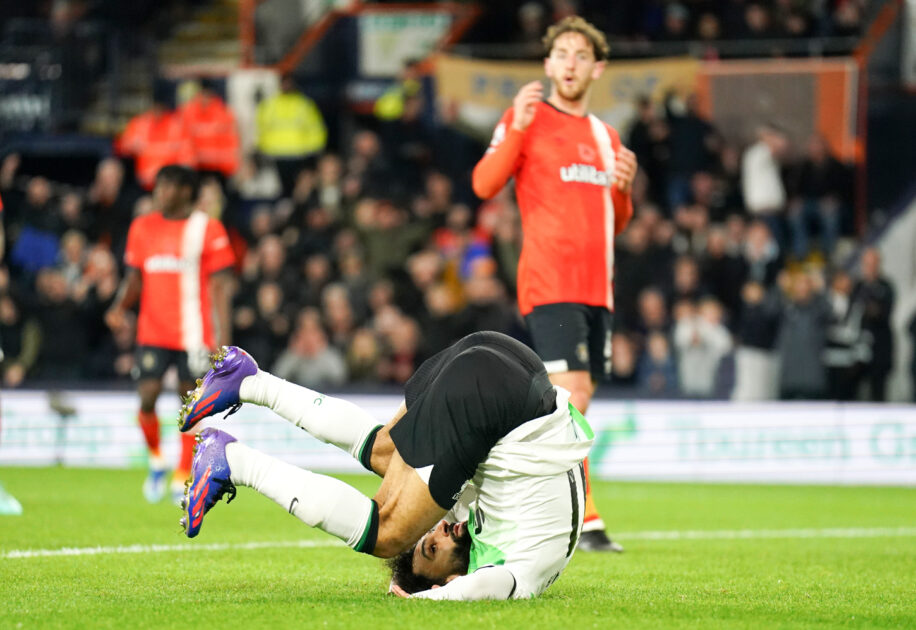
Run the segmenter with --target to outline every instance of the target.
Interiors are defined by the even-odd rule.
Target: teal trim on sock
[[[379,526],[379,512],[378,505],[373,499],[372,504],[372,509],[365,529],[359,542],[354,548],[354,550],[361,553],[372,554],[376,545]]]
[[[369,472],[374,472],[371,466],[371,454],[377,434],[383,427],[383,425],[378,425],[372,430],[370,432],[360,449],[358,460]]]

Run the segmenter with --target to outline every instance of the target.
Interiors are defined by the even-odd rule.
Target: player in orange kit
[[[523,86],[495,129],[489,149],[473,171],[473,188],[484,200],[495,195],[514,176],[523,229],[523,244],[518,271],[518,304],[552,382],[570,391],[572,404],[585,414],[598,382],[610,376],[613,287],[614,237],[624,229],[633,212],[630,190],[637,168],[635,155],[623,146],[616,130],[587,112],[590,84],[602,74],[609,49],[604,34],[582,18],[573,15],[552,26],[545,35],[545,72],[552,86],[545,102],[540,80]],[[582,550],[622,551],[622,547],[608,538],[588,488],[584,530],[578,546]]]
[[[165,166],[158,173],[153,194],[158,211],[136,218],[130,226],[125,254],[126,276],[111,308],[106,314],[106,323],[114,330],[125,325],[126,311],[139,300],[140,306],[137,328],[137,350],[134,374],[141,402],[138,420],[150,452],[150,473],[144,485],[144,494],[148,501],[157,502],[164,496],[166,466],[160,451],[160,429],[154,406],[162,389],[162,378],[169,365],[177,364],[180,392],[194,388],[194,379],[207,373],[209,353],[230,341],[230,282],[234,255],[222,223],[193,208],[196,191],[196,174],[186,167]],[[172,481],[173,499],[180,500],[193,455],[194,436],[186,433],[182,438],[182,453]]]

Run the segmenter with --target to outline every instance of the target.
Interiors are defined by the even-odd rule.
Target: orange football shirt
[[[148,345],[177,350],[192,351],[202,348],[215,349],[213,318],[208,279],[214,273],[234,265],[234,256],[226,231],[220,222],[199,211],[195,211],[185,220],[171,220],[156,212],[134,219],[130,226],[124,260],[128,266],[138,269],[142,275],[142,287],[137,335],[137,345]]]
[[[581,117],[562,112],[546,102],[539,102],[532,124],[523,132],[512,129],[513,109],[507,109],[495,129],[490,147],[474,171],[474,189],[485,198],[496,194],[508,178],[514,175],[523,231],[523,245],[518,268],[518,301],[522,315],[527,315],[537,305],[568,302],[613,308],[614,237],[625,227],[633,213],[631,197],[613,186],[614,160],[622,144],[617,131],[593,115]],[[505,166],[496,154],[500,151],[518,155],[513,164]]]

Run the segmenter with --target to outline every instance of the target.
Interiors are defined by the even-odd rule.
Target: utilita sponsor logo
[[[580,164],[574,164],[560,168],[560,177],[563,182],[575,182],[591,184],[606,187],[610,186],[610,178],[607,172],[599,169],[592,165]]]
[[[145,262],[144,269],[148,272],[182,272],[192,270],[196,267],[194,262],[189,260],[185,260],[171,256],[160,255],[148,258]]]

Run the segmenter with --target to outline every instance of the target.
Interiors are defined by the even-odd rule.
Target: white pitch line
[[[916,536],[916,527],[877,527],[873,528],[831,528],[817,529],[809,528],[752,530],[748,529],[738,530],[708,530],[613,532],[614,540],[639,540],[650,541],[679,540],[724,540],[757,539],[795,539],[818,538],[865,538],[888,537],[907,537]]]
[[[852,528],[741,530],[688,530],[613,532],[614,538],[623,542],[639,540],[644,541],[717,540],[842,538],[916,537],[916,527],[876,527],[872,528]],[[225,551],[238,551],[285,548],[321,548],[344,547],[343,543],[331,540],[323,541],[302,540],[298,541],[272,541],[241,543],[222,543],[159,545],[135,545],[123,546],[22,550],[13,550],[0,553],[0,559],[19,559],[45,557],[176,552]]]
[[[48,549],[26,550],[16,550],[0,553],[0,559],[14,559],[44,557],[79,556],[90,555],[158,553],[167,552],[202,551],[251,550],[281,548],[326,548],[344,546],[338,541],[323,541],[301,540],[299,541],[275,541],[243,543],[224,543],[157,545],[144,545],[138,544],[126,546]]]

